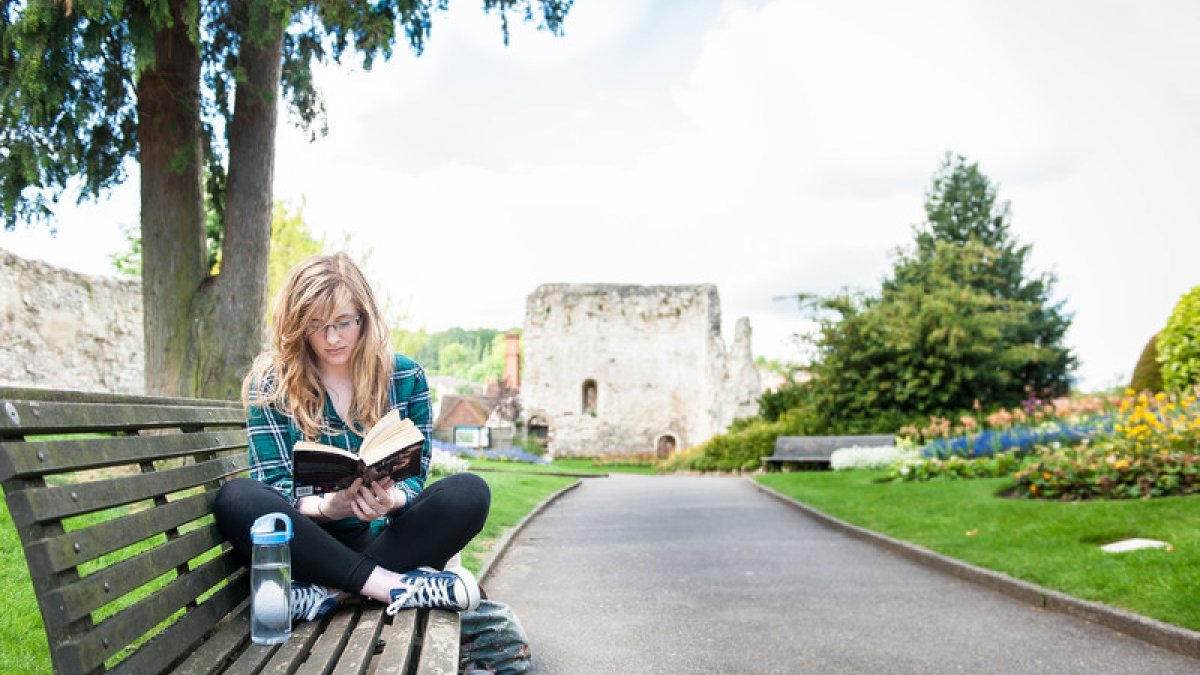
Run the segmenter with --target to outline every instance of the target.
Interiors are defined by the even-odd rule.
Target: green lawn
[[[550,494],[572,483],[577,480],[569,477],[509,472],[480,472],[480,476],[488,483],[492,493],[492,505],[482,533],[468,545],[463,554],[463,565],[478,574],[483,557],[504,533],[518,522]]]
[[[618,460],[602,460],[586,458],[559,458],[547,465],[542,465],[519,462],[484,459],[470,459],[469,463],[472,470],[491,473],[498,472],[537,473],[560,473],[601,475],[609,473],[623,473],[654,474],[654,466],[646,462],[622,462]]]
[[[1200,631],[1200,496],[1114,501],[1064,502],[1002,498],[995,495],[1013,483],[1010,478],[914,483],[874,483],[880,472],[849,471],[777,473],[758,475],[758,482],[847,522],[917,544],[949,556],[1089,600],[1097,601]],[[1098,546],[1131,536],[1168,541],[1175,551],[1148,550],[1106,555]]]
[[[43,627],[19,539],[5,504],[0,500],[0,673],[22,673],[51,672]],[[480,474],[492,489],[492,508],[483,531],[465,550],[463,563],[473,571],[478,572],[483,554],[491,548],[499,537],[550,494],[573,482],[573,478],[558,476],[492,472]],[[112,608],[106,608],[106,614],[112,613]]]

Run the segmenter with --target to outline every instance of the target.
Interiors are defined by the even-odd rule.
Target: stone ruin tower
[[[732,347],[727,349],[722,337],[718,290],[714,285],[648,286],[598,284],[542,284],[528,297],[524,327],[525,367],[521,385],[522,417],[531,434],[544,436],[554,456],[665,456],[675,450],[693,446],[724,430],[735,418],[756,415],[760,383],[751,352],[749,320],[738,320]]]

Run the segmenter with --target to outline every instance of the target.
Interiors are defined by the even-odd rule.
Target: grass
[[[519,462],[484,459],[470,459],[469,463],[472,470],[491,473],[498,472],[529,473],[562,473],[600,475],[611,473],[623,473],[654,474],[654,466],[648,462],[611,460],[584,457],[580,458],[558,458],[548,465],[539,465]]]
[[[0,673],[50,672],[51,668],[44,630],[19,538],[5,503],[0,500]],[[477,573],[484,554],[491,549],[503,534],[550,494],[573,482],[569,477],[523,473],[492,473],[481,474],[492,490],[492,507],[483,531],[467,548],[463,556],[463,564]],[[101,608],[96,614],[106,616],[133,602],[133,598],[123,598],[121,604]],[[82,517],[100,520],[117,516],[120,510]],[[144,588],[145,594],[170,579],[165,577]],[[120,552],[119,558],[130,557],[138,546]],[[85,572],[101,565],[106,563],[92,563]],[[215,554],[215,550],[201,557],[205,559]],[[108,563],[119,554],[110,554]],[[148,541],[139,548],[149,546]]]
[[[464,550],[462,558],[463,565],[475,573],[479,572],[483,556],[493,548],[499,538],[548,496],[554,492],[572,483],[575,479],[563,476],[541,475],[534,473],[519,473],[507,471],[498,471],[478,474],[489,484],[492,495],[491,509],[482,532]]]
[[[1200,630],[1200,496],[1131,500],[1068,502],[1002,498],[995,495],[1013,484],[1011,478],[913,483],[875,483],[882,471],[766,473],[755,478],[761,483],[840,519],[963,560],[1084,599],[1100,602],[1195,630]],[[1120,554],[1104,554],[1098,546],[1134,536],[1169,542],[1175,550],[1143,550]]]

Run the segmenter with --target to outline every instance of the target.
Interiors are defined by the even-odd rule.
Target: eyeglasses
[[[331,328],[336,335],[340,335],[352,326],[357,327],[361,324],[361,315],[356,315],[350,318],[324,325],[320,325],[314,328],[310,327],[309,336],[319,333],[328,337],[328,332]]]

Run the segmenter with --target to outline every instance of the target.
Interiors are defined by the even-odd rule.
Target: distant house
[[[441,400],[440,411],[433,428],[433,436],[439,440],[470,445],[488,445],[485,430],[488,418],[495,405],[494,399],[484,397],[465,395],[444,395]],[[466,443],[467,439],[477,441]]]

